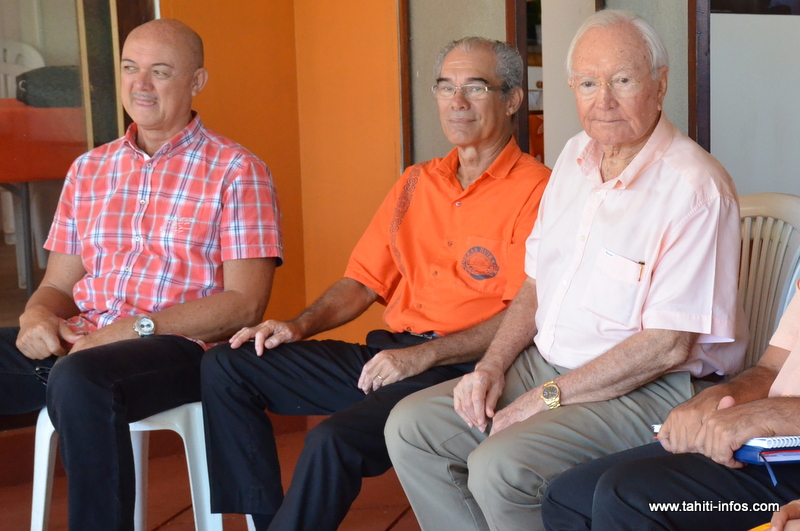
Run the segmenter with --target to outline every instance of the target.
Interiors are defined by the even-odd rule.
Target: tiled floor
[[[182,455],[175,455],[150,460],[148,491],[148,531],[190,531],[194,529],[189,487],[185,461]],[[419,527],[393,471],[379,477],[365,479],[361,493],[341,527],[340,531],[419,531]],[[4,531],[27,531],[30,527],[31,483],[17,485],[0,489],[0,528]],[[285,486],[288,482],[302,444],[304,433],[297,432],[278,436],[278,443]],[[55,479],[51,506],[50,531],[66,531],[66,479],[62,476]],[[244,516],[226,514],[224,521],[225,531],[246,531]]]

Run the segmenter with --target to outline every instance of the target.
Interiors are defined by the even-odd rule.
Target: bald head
[[[122,105],[137,125],[137,144],[150,155],[192,121],[192,100],[204,87],[208,79],[208,73],[203,66],[203,47],[201,37],[184,23],[171,19],[158,19],[135,28],[128,36],[122,49],[120,81]]]
[[[193,70],[204,66],[204,54],[202,38],[190,27],[177,19],[162,18],[151,21],[141,25],[132,30],[126,40],[126,44],[132,40],[142,39],[171,46],[180,51],[183,59],[187,61],[186,66]]]

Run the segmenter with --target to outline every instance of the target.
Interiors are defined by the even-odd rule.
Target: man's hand
[[[540,386],[522,395],[515,400],[508,406],[499,411],[495,416],[492,425],[490,435],[493,435],[514,424],[524,420],[538,413],[550,409],[541,398],[542,387]]]
[[[800,500],[794,500],[783,506],[782,506],[778,512],[774,513],[770,524],[771,526],[770,531],[800,531]]]
[[[68,328],[62,333],[62,337],[67,343],[72,345],[68,353],[71,354],[91,348],[101,346],[115,342],[140,337],[133,329],[136,320],[135,316],[118,320],[107,326],[86,334],[82,334],[79,332],[74,332]]]
[[[735,407],[733,397],[726,397],[721,400],[718,410],[710,414],[698,434],[695,444],[698,452],[720,464],[733,468],[740,468],[745,466],[733,458],[733,453],[749,440],[755,437],[772,435],[762,423],[765,413],[762,401],[752,402]]]
[[[400,349],[385,350],[378,353],[364,365],[358,383],[358,387],[367,394],[378,389],[383,386],[396,382],[421,373],[430,368],[430,364],[425,362],[426,357],[423,352],[427,344],[414,346]]]
[[[44,359],[54,355],[63,355],[67,353],[62,341],[63,334],[70,332],[64,321],[52,313],[47,311],[40,307],[35,307],[24,312],[20,318],[21,327],[16,342],[17,348],[27,357],[31,359]]]
[[[503,391],[505,383],[504,372],[494,365],[485,364],[478,367],[471,373],[464,376],[454,389],[454,409],[470,428],[477,427],[482,433],[486,430],[488,419],[494,417],[496,404]]]
[[[691,453],[700,451],[696,445],[696,439],[709,415],[718,410],[723,397],[716,396],[710,389],[699,394],[687,401],[675,407],[670,413],[658,433],[658,438],[665,450],[674,453]]]
[[[304,338],[297,324],[291,321],[285,321],[268,320],[256,326],[243,328],[234,334],[229,341],[232,348],[238,348],[247,341],[254,340],[256,355],[262,356],[265,348],[270,349],[274,348],[281,344],[294,342]]]

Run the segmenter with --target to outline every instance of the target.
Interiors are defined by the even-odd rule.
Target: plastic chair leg
[[[148,477],[149,437],[149,431],[131,431],[131,439],[133,452],[136,487],[135,486],[136,497],[134,511],[134,531],[147,531],[147,511]]]
[[[190,405],[182,427],[184,432],[178,431],[183,439],[187,461],[196,531],[223,531],[222,514],[211,514],[210,503],[210,491],[204,434],[204,429],[202,409],[199,403]]]
[[[40,411],[35,434],[35,447],[33,489],[31,520],[31,531],[44,531],[48,529],[52,488],[54,475],[55,455],[57,439],[55,430],[51,422],[46,407]]]

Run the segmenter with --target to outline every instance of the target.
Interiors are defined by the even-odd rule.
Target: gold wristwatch
[[[552,380],[544,384],[541,394],[541,398],[550,409],[554,409],[560,407],[560,389],[556,383]]]

